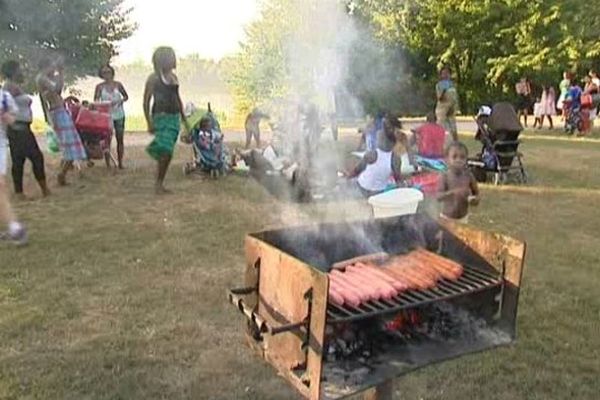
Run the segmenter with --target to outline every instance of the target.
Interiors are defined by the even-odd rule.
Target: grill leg
[[[393,381],[390,380],[380,385],[375,388],[368,391],[364,396],[364,400],[393,400]]]

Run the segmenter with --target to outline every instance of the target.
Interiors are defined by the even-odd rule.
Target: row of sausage
[[[356,307],[365,302],[373,300],[388,300],[407,290],[425,290],[435,287],[440,279],[455,280],[463,274],[463,268],[460,264],[436,254],[420,248],[405,255],[391,257],[379,265],[369,262],[357,262],[342,269],[333,269],[329,274],[329,301],[339,306],[346,305]]]

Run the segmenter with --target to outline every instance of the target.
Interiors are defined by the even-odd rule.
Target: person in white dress
[[[542,92],[541,101],[541,115],[540,128],[543,127],[544,119],[547,118],[549,123],[549,128],[553,129],[553,118],[556,114],[556,93],[553,87],[549,85],[545,85]]]

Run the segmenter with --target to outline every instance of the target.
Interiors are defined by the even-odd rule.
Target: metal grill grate
[[[503,279],[499,276],[484,272],[469,266],[463,266],[464,271],[460,278],[453,281],[443,279],[438,282],[435,288],[424,290],[410,290],[403,292],[389,300],[382,300],[370,301],[363,303],[357,307],[347,306],[337,306],[333,304],[328,304],[327,317],[327,323],[336,323],[353,321],[420,306],[439,301],[447,300],[502,285]]]

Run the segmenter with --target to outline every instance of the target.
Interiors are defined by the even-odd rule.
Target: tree
[[[393,0],[363,0],[354,4],[358,14],[371,24],[377,36],[391,47],[403,47],[417,60],[425,60],[427,64],[419,74],[432,85],[436,78],[435,70],[444,65],[451,66],[458,84],[462,111],[473,111],[478,104],[500,99],[512,93],[512,88],[519,75],[526,74],[538,82],[552,82],[558,79],[561,69],[590,66],[600,53],[599,35],[600,13],[597,8],[582,0],[408,0],[401,2]]]
[[[236,107],[241,114],[256,106],[262,106],[268,100],[285,96],[287,92],[286,82],[287,78],[287,69],[285,59],[285,38],[291,34],[292,26],[287,23],[291,14],[284,0],[276,0],[263,5],[261,17],[246,28],[246,41],[242,43],[240,51],[234,56],[224,60],[226,72],[226,80],[232,89]]]
[[[26,67],[33,69],[39,58],[47,52],[55,52],[65,57],[67,67],[67,77],[71,80],[89,74],[95,74],[100,65],[109,61],[117,52],[116,44],[132,34],[137,26],[129,21],[130,10],[123,7],[124,0],[4,0],[0,0],[0,59],[5,60],[11,58],[20,60]]]
[[[246,28],[247,39],[241,45],[241,51],[227,61],[228,69],[227,80],[233,91],[238,110],[243,112],[255,106],[274,105],[277,101],[292,98],[312,101],[319,105],[322,110],[331,110],[335,89],[347,73],[346,66],[349,46],[353,39],[354,31],[350,25],[348,15],[338,0],[267,0],[262,3],[261,17]]]

